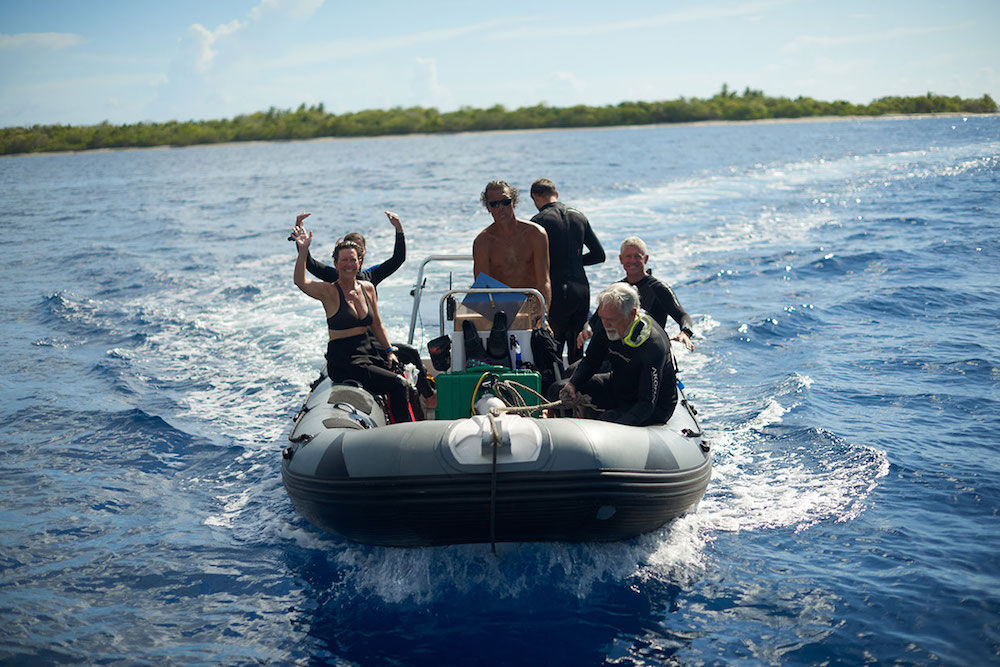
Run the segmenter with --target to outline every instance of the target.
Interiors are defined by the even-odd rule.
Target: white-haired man
[[[677,398],[676,374],[670,350],[670,340],[663,328],[640,308],[639,293],[635,287],[625,282],[617,282],[604,289],[598,297],[598,314],[608,339],[607,346],[590,346],[571,377],[561,389],[574,400],[579,392],[588,394],[596,406],[605,410],[600,416],[602,420],[638,426],[664,423],[671,417]],[[610,364],[610,373],[597,373],[606,358]]]
[[[656,278],[646,271],[649,255],[645,242],[640,237],[632,236],[627,238],[621,243],[619,259],[626,274],[620,282],[635,286],[639,293],[642,308],[664,329],[668,317],[673,318],[681,329],[672,339],[680,342],[689,350],[693,350],[692,337],[692,320],[681,305],[675,293],[670,286]],[[591,339],[591,346],[603,344],[599,319],[595,314],[577,338],[577,346],[581,348],[586,340]]]

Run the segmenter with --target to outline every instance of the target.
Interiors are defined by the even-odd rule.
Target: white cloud
[[[41,49],[60,50],[72,47],[85,42],[82,36],[70,33],[23,33],[11,35],[0,33],[0,50],[29,49]]]
[[[219,26],[213,31],[209,31],[200,24],[192,24],[188,30],[188,36],[192,41],[188,53],[193,55],[193,65],[200,72],[205,72],[209,70],[218,53],[215,47],[218,41],[234,34],[245,25],[237,19]]]
[[[446,41],[477,32],[491,31],[498,26],[510,24],[505,18],[483,23],[388,37],[380,39],[343,39],[311,44],[297,49],[270,65],[280,68],[298,67],[360,57],[415,45]]]
[[[272,18],[303,16],[321,7],[319,0],[262,0],[244,20],[234,20],[210,30],[199,24],[192,25],[180,41],[179,49],[170,65],[166,81],[146,112],[155,119],[186,117],[205,118],[243,112],[259,104],[260,92],[276,75],[284,82],[278,91],[309,90],[316,82],[293,85],[288,73],[306,71],[310,66],[363,57],[398,49],[451,40],[465,35],[494,30],[497,26],[510,24],[508,19],[497,19],[471,25],[429,30],[372,39],[344,39],[305,44],[296,43],[282,56],[259,59],[244,41],[250,40],[254,26],[263,25]],[[415,103],[441,108],[453,106],[452,94],[439,82],[436,59],[412,59],[414,70],[411,85]],[[400,100],[389,95],[382,104],[398,104]],[[282,96],[272,96],[272,104]]]
[[[422,81],[421,88],[435,94],[443,91],[443,88],[439,85],[436,60],[432,58],[421,58],[419,57],[415,59],[418,66],[418,73],[423,75],[419,77]]]
[[[944,26],[921,28],[897,28],[864,34],[844,35],[835,36],[803,35],[799,36],[782,46],[780,50],[783,53],[791,53],[804,50],[817,48],[822,49],[837,48],[850,45],[881,42],[922,36],[933,33],[968,28],[970,23],[956,26]]]
[[[13,85],[0,96],[0,114],[7,118],[6,125],[60,124],[68,122],[75,124],[92,124],[105,120],[120,123],[136,122],[143,117],[143,107],[155,94],[157,87],[166,80],[162,73],[151,72],[144,74],[98,74],[78,78],[46,79],[37,79]],[[72,108],[75,117],[71,119],[66,118],[67,100],[73,100]]]
[[[289,16],[295,19],[301,19],[308,18],[317,12],[324,5],[324,0],[261,0],[258,5],[251,9],[248,17],[254,21],[258,21],[268,14],[280,14]]]
[[[417,57],[415,61],[414,75],[411,80],[413,89],[418,105],[426,107],[435,107],[439,108],[451,106],[451,94],[445,87],[440,84],[438,77],[437,63],[435,59]]]
[[[241,65],[252,61],[254,57],[246,50],[253,48],[244,42],[253,38],[245,35],[253,26],[283,18],[298,20],[309,18],[323,5],[324,0],[261,0],[248,12],[246,19],[234,19],[211,30],[199,23],[192,24],[180,40],[178,50],[170,64],[166,80],[159,90],[155,100],[149,105],[148,112],[157,118],[186,116],[193,117],[214,117],[234,106],[240,107],[247,90],[239,87]],[[234,86],[240,90],[238,97],[232,93]]]
[[[170,118],[181,119],[213,116],[212,107],[222,102],[216,63],[223,43],[248,24],[236,19],[210,30],[197,23],[190,26],[179,42],[178,50],[168,69],[166,79],[159,88],[156,97],[146,110],[156,121]]]
[[[236,19],[220,25],[213,30],[209,30],[199,23],[192,24],[188,29],[186,37],[182,39],[181,58],[186,60],[199,72],[207,72],[212,66],[219,53],[218,46],[225,38],[231,37],[251,23],[262,20],[267,14],[281,14],[297,19],[307,18],[315,13],[323,4],[325,0],[262,0],[249,12],[247,22]]]
[[[587,37],[614,32],[642,30],[651,27],[682,23],[709,21],[737,17],[757,19],[761,13],[769,12],[785,4],[789,4],[793,0],[764,0],[757,2],[738,3],[713,7],[697,6],[687,9],[644,17],[614,22],[603,22],[578,25],[536,25],[513,29],[491,36],[493,40],[509,40],[514,38],[549,39],[557,37]]]
[[[551,83],[558,88],[567,89],[574,91],[579,91],[584,88],[584,84],[576,75],[571,72],[563,71],[555,71],[550,77]]]
[[[584,94],[589,86],[573,72],[564,70],[557,70],[540,77],[533,82],[533,100],[549,106],[562,107],[585,103]],[[526,98],[522,103],[511,103],[515,106],[524,106],[529,104]]]

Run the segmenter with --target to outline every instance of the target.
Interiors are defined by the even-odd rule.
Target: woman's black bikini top
[[[339,284],[340,283],[334,282],[340,298],[340,305],[336,313],[332,316],[327,318],[328,328],[335,331],[347,330],[359,327],[365,327],[371,324],[373,320],[371,304],[363,287],[361,289],[364,296],[368,312],[364,318],[358,318],[351,308]]]

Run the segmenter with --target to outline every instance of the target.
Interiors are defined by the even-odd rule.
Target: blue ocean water
[[[619,664],[983,664],[1000,662],[1000,416],[1000,116],[948,117],[702,125],[275,143],[0,158],[0,304],[0,518],[0,663]],[[319,532],[297,515],[280,485],[280,452],[295,413],[323,360],[322,310],[292,286],[293,247],[285,240],[296,212],[312,210],[317,252],[351,229],[367,232],[371,262],[390,255],[393,233],[381,210],[397,210],[406,228],[408,262],[378,290],[392,338],[405,339],[418,260],[433,253],[468,253],[475,233],[490,222],[477,197],[486,181],[502,177],[525,189],[518,215],[533,214],[526,187],[540,175],[555,179],[564,200],[586,212],[611,257],[589,273],[597,288],[620,277],[616,246],[634,233],[649,243],[655,275],[672,284],[697,325],[696,351],[677,350],[684,382],[714,443],[714,478],[697,512],[625,544],[502,544],[496,557],[483,545],[405,550],[359,546]],[[423,311],[418,343],[435,336],[433,303]],[[430,281],[469,281],[470,274],[432,270]]]

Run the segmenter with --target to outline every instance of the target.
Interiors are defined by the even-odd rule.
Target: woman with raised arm
[[[392,256],[380,264],[361,269],[358,279],[370,282],[375,286],[398,270],[405,260],[406,254],[405,239],[402,224],[398,215],[389,211],[384,212],[395,229],[395,242]],[[328,282],[335,282],[338,277],[338,272],[335,266],[331,267],[317,261],[309,254],[306,259],[306,270],[314,276]],[[344,236],[344,240],[353,240],[359,245],[359,261],[364,265],[366,246],[365,237],[359,232],[350,232]],[[301,230],[304,219],[311,213],[301,213],[296,217],[295,228]]]
[[[369,282],[358,279],[361,264],[358,244],[352,241],[342,241],[336,245],[333,255],[334,265],[338,272],[337,280],[331,283],[312,280],[306,277],[306,263],[313,235],[298,224],[291,233],[298,249],[294,272],[294,284],[309,296],[320,301],[324,306],[330,338],[326,354],[328,376],[334,381],[356,380],[367,390],[375,394],[385,394],[388,399],[390,421],[394,423],[414,420],[408,403],[408,386],[404,378],[385,368],[381,357],[371,343],[370,330],[377,342],[387,350],[386,358],[391,365],[398,364],[394,348],[390,345],[388,335],[379,314],[374,286]]]

